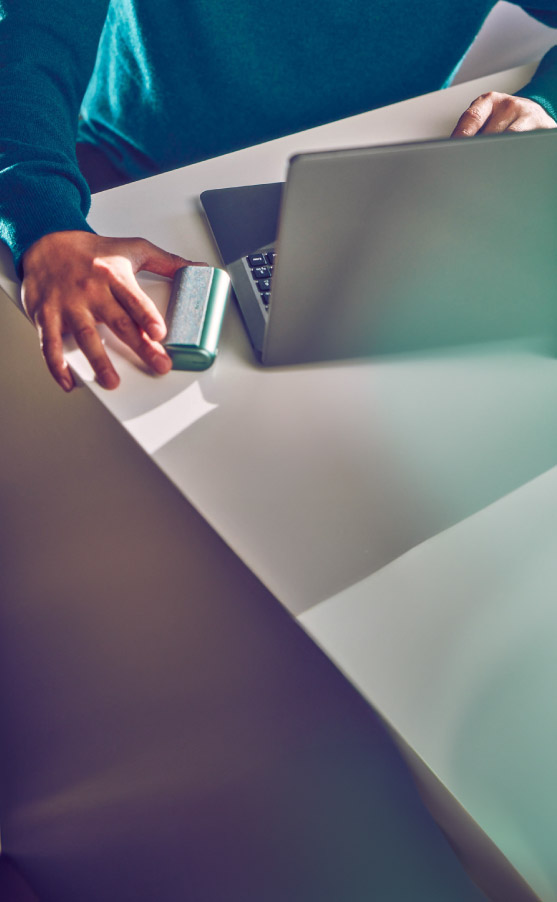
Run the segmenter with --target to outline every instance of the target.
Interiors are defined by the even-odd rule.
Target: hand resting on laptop
[[[557,127],[557,122],[545,111],[541,105],[532,100],[518,96],[495,92],[488,92],[475,99],[459,119],[455,128],[452,133],[452,137],[469,137],[478,134],[490,134],[501,133],[505,131],[524,131]]]

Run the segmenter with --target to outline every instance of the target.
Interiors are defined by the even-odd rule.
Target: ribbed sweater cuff
[[[80,204],[82,198],[75,184],[69,179],[50,175],[45,179],[29,178],[15,173],[9,189],[9,210],[0,212],[0,237],[8,246],[12,253],[17,274],[20,280],[23,276],[22,265],[22,256],[31,245],[46,234],[59,231],[76,230],[94,232],[87,222]],[[2,188],[7,187],[4,176]]]
[[[539,104],[551,117],[557,121],[557,47],[554,47],[544,56],[532,80],[522,89],[515,92],[517,96],[530,99]]]

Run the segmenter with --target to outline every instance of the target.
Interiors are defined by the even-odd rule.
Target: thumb
[[[169,252],[144,239],[138,239],[138,245],[136,253],[133,254],[134,272],[145,270],[165,277],[172,278],[178,269],[182,268],[189,265],[208,265],[204,263],[198,263]]]

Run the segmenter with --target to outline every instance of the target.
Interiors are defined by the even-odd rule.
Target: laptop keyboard
[[[256,291],[258,293],[264,308],[268,310],[271,288],[273,271],[276,255],[274,250],[269,250],[262,253],[254,253],[245,257],[246,264]]]

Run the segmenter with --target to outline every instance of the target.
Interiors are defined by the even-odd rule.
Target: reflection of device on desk
[[[291,159],[284,196],[280,184],[204,191],[201,200],[223,259],[228,269],[253,344],[264,364],[282,364],[355,357],[498,339],[553,334],[552,296],[557,272],[555,217],[557,193],[552,176],[557,137],[552,131],[519,135],[492,136],[473,141],[440,141],[300,154]],[[273,242],[279,217],[278,257],[275,262]]]

